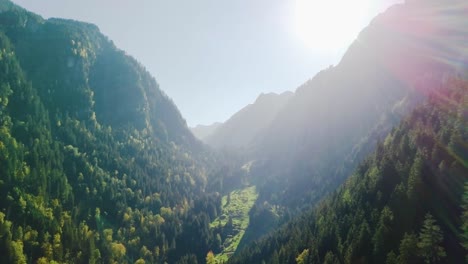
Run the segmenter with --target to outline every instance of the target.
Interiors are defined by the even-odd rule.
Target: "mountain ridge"
[[[259,196],[250,214],[252,227],[247,229],[238,249],[248,246],[257,238],[267,234],[292,218],[313,207],[342,184],[355,169],[378,145],[407,114],[424,101],[427,96],[440,87],[448,76],[459,75],[466,72],[466,44],[460,39],[464,33],[454,34],[467,20],[462,11],[465,6],[461,1],[453,1],[447,6],[437,1],[428,1],[415,4],[399,4],[378,15],[360,34],[358,38],[348,49],[339,64],[323,70],[297,88],[294,95],[260,133],[249,147],[241,149],[245,164],[248,169],[247,181],[257,187]],[[427,27],[432,30],[420,30]]]
[[[468,221],[466,217],[468,156],[467,104],[468,80],[453,76],[446,79],[442,87],[431,91],[426,101],[411,112],[401,122],[354,171],[344,184],[316,207],[306,212],[265,237],[250,247],[246,247],[231,258],[228,263],[308,263],[429,263],[461,263],[467,255],[466,238],[466,229],[461,229]],[[437,231],[438,239],[427,241],[429,227]]]
[[[322,71],[297,89],[293,98],[279,113],[263,135],[258,136],[253,155],[257,160],[266,160],[268,168],[272,165],[276,168],[265,174],[276,174],[280,178],[286,178],[286,175],[307,173],[310,180],[316,174],[338,179],[344,177],[343,170],[331,171],[329,168],[354,167],[359,158],[351,159],[348,164],[336,165],[335,161],[346,160],[346,156],[358,147],[360,141],[369,136],[369,131],[383,119],[389,120],[378,135],[385,136],[404,114],[411,110],[430,90],[439,86],[443,76],[463,69],[464,64],[458,61],[465,55],[466,47],[460,41],[459,36],[449,33],[461,26],[466,19],[460,15],[453,17],[455,13],[449,10],[456,10],[460,6],[443,7],[437,4],[419,4],[415,6],[403,4],[394,6],[378,16],[361,33],[345,54],[339,64]],[[427,32],[418,30],[429,25],[434,30]],[[424,16],[425,12],[431,12],[432,16]],[[303,184],[311,186],[307,179]],[[398,112],[395,107],[400,104]],[[446,17],[450,15],[451,21]],[[408,67],[412,70],[405,71]]]
[[[208,137],[204,140],[207,144],[218,149],[243,149],[248,148],[251,143],[256,137],[258,132],[265,128],[270,121],[274,118],[277,113],[289,100],[293,96],[292,92],[288,91],[280,94],[272,93],[260,94],[255,101],[255,102],[246,106],[237,112],[219,127]]]
[[[5,0],[0,2],[0,45],[0,263],[201,263],[212,261],[216,253],[234,263],[339,263],[372,262],[393,264],[408,257],[419,262],[431,257],[443,259],[443,254],[432,256],[429,246],[440,246],[449,254],[447,261],[457,261],[466,253],[459,243],[457,228],[462,225],[460,203],[467,162],[466,83],[455,78],[467,71],[466,55],[468,50],[460,31],[468,20],[466,2],[451,0],[456,6],[436,1],[412,1],[392,8],[380,15],[362,32],[337,65],[321,71],[293,92],[263,94],[219,127],[210,138],[213,151],[194,137],[176,106],[142,65],[117,47],[92,24],[60,19],[43,19]],[[442,240],[434,245],[428,243],[414,234],[424,225],[442,230]]]
[[[197,125],[194,127],[190,127],[191,132],[192,132],[195,137],[202,141],[204,141],[204,139],[208,137],[213,133],[214,133],[217,128],[223,124],[220,122],[215,122],[210,125],[200,125],[202,124]]]
[[[210,191],[209,184],[212,178],[217,178],[215,169],[216,158],[192,135],[174,103],[164,94],[152,76],[135,60],[117,48],[94,25],[70,20],[42,18],[3,0],[7,7],[0,14],[0,84],[0,182],[0,263],[38,263],[61,262],[73,263],[130,262],[134,261],[183,263],[201,261],[214,243],[214,233],[207,227],[220,210],[220,195]],[[184,242],[197,239],[197,246],[186,247]]]

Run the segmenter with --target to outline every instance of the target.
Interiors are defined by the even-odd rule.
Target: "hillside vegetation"
[[[243,189],[233,191],[222,197],[222,210],[220,216],[215,219],[211,224],[211,226],[219,236],[220,246],[221,251],[217,254],[215,259],[220,263],[228,260],[236,251],[245,233],[245,231],[249,225],[249,213],[258,196],[255,186],[251,186]]]
[[[316,209],[302,215],[276,232],[255,243],[230,259],[229,263],[403,263],[462,263],[467,253],[467,197],[468,174],[468,81],[452,78],[444,83],[443,87],[431,93],[426,103],[416,109],[378,145],[374,153],[365,159],[341,188],[319,205]]]
[[[227,149],[243,157],[242,163],[249,163],[248,181],[256,186],[259,196],[251,211],[250,226],[247,230],[240,247],[250,243],[314,207],[343,184],[346,180],[386,137],[412,110],[426,100],[429,94],[440,87],[448,76],[466,73],[468,64],[467,46],[464,40],[465,33],[462,29],[468,22],[466,1],[456,0],[443,1],[433,0],[424,1],[414,0],[393,6],[373,19],[369,25],[363,29],[356,40],[348,49],[339,63],[320,72],[298,88],[280,109],[269,106],[255,114],[245,114],[261,105],[257,102],[240,111],[231,118],[239,126],[231,126],[228,130],[233,136],[226,135],[224,142]],[[260,130],[252,129],[256,134],[248,145],[236,144],[236,131],[243,131],[248,123],[261,124],[264,128]]]
[[[132,263],[138,260],[150,263],[202,262],[215,239],[209,225],[220,211],[221,199],[219,194],[205,192],[215,160],[191,134],[175,105],[159,88],[157,83],[141,65],[116,47],[92,25],[74,21],[55,19],[45,20],[7,1],[1,0],[0,19],[0,263]],[[197,240],[197,245],[186,246],[184,241]]]
[[[292,93],[262,95],[219,127],[205,139],[214,149],[195,138],[176,106],[142,64],[117,47],[92,24],[62,19],[44,19],[6,0],[0,0],[0,263],[168,263],[173,264],[212,263],[462,263],[468,252],[468,50],[465,28],[468,23],[468,3],[464,0],[412,0],[392,7],[375,18],[350,47],[338,65],[323,70]]]

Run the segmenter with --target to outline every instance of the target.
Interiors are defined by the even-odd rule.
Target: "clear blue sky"
[[[237,111],[254,100],[261,92],[280,92],[288,90],[294,90],[321,69],[337,63],[350,43],[344,43],[332,51],[315,50],[300,40],[294,32],[295,1],[289,0],[159,0],[12,0],[17,4],[46,18],[53,17],[68,18],[93,23],[119,47],[137,59],[153,74],[160,86],[174,101],[186,119],[189,125],[208,124],[218,121],[224,121]],[[363,28],[378,13],[396,0],[374,0],[365,17],[361,19]]]

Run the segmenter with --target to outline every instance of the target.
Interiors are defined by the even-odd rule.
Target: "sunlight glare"
[[[370,4],[370,0],[356,0],[352,1],[346,0],[295,0],[294,14],[295,32],[298,38],[309,48],[315,51],[322,52],[335,52],[350,45],[357,36],[363,27],[369,12]]]

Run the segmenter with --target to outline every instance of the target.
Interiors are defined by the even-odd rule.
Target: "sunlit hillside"
[[[466,263],[468,259],[468,41],[468,4],[465,0],[349,1],[335,0],[247,1],[219,2],[204,0],[182,3],[171,1],[55,1],[0,0],[0,263],[139,263],[198,264],[244,263],[248,264],[361,263]]]

